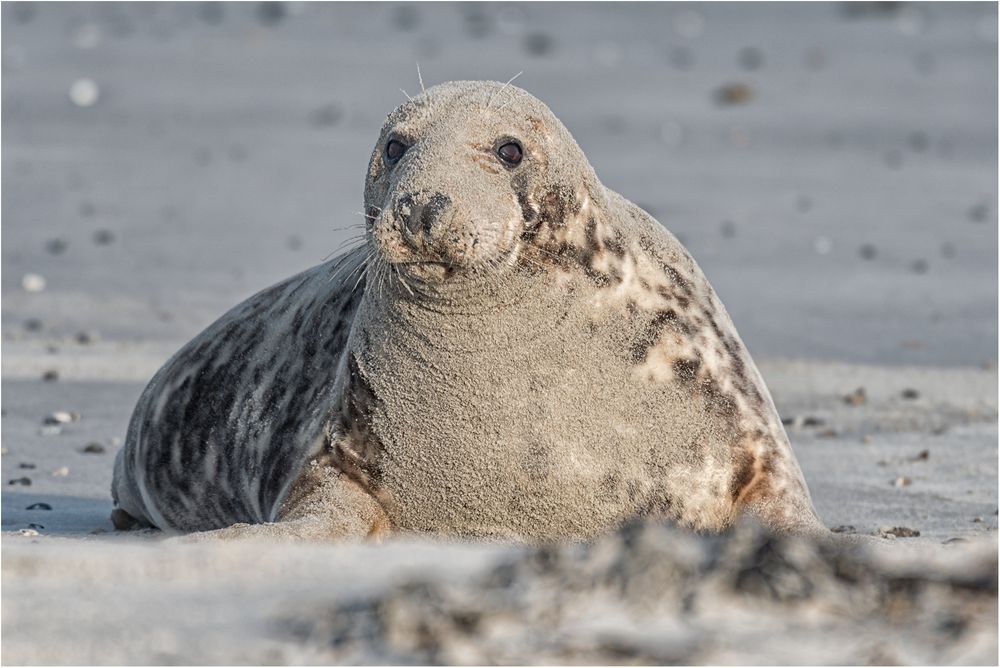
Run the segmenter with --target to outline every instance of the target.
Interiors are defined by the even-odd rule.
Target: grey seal
[[[518,87],[492,82],[451,82],[429,88],[388,115],[372,154],[366,179],[364,241],[360,246],[259,293],[228,312],[174,355],[148,384],[137,404],[113,473],[114,520],[117,527],[142,526],[219,536],[336,538],[410,530],[456,536],[528,540],[590,537],[637,516],[663,517],[698,531],[721,531],[746,515],[777,531],[825,533],[768,390],[714,290],[685,248],[647,212],[602,185],[583,152],[560,121],[542,102]]]

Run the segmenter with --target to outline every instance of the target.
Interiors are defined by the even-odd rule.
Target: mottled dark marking
[[[693,383],[696,379],[702,362],[698,359],[676,359],[672,364],[675,377],[681,381],[687,383]]]

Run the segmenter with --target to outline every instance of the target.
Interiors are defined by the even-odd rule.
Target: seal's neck
[[[541,336],[555,328],[564,312],[565,294],[553,287],[550,275],[519,268],[495,277],[469,276],[456,276],[438,284],[405,286],[400,282],[380,290],[375,285],[367,287],[358,316],[358,324],[367,335],[364,339],[389,339],[407,347],[430,348],[470,352],[492,348],[524,344]]]

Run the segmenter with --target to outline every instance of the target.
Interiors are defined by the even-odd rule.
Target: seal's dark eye
[[[394,140],[390,140],[386,147],[386,157],[390,162],[394,162],[400,159],[406,151],[408,147],[400,141]]]
[[[515,142],[509,142],[504,144],[497,149],[497,153],[501,160],[507,164],[512,166],[516,166],[522,161],[523,155],[521,146]]]

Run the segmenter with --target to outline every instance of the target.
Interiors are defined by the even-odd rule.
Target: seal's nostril
[[[421,234],[429,235],[435,226],[439,224],[451,204],[451,198],[439,192],[433,193],[421,193],[404,195],[398,198],[394,207],[394,212],[403,225],[406,232],[412,235]]]

